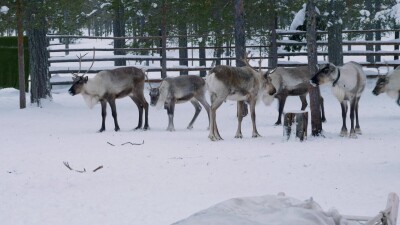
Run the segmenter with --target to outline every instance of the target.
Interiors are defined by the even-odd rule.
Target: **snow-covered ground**
[[[52,101],[45,101],[42,108],[30,106],[23,110],[19,109],[18,91],[13,89],[0,89],[0,225],[24,225],[137,224],[144,225],[171,224],[219,202],[236,197],[255,196],[284,192],[289,196],[302,200],[312,198],[326,210],[334,206],[341,214],[374,216],[386,206],[388,192],[400,192],[400,138],[400,107],[386,95],[373,96],[371,92],[376,81],[370,79],[360,102],[360,123],[363,134],[356,139],[343,138],[338,136],[341,126],[341,113],[339,104],[327,87],[322,88],[325,104],[327,123],[323,124],[325,138],[309,136],[304,143],[294,139],[286,141],[283,136],[283,127],[273,125],[277,117],[276,102],[270,107],[259,104],[256,109],[258,130],[263,137],[251,139],[251,122],[248,116],[243,121],[243,139],[234,139],[237,124],[235,103],[230,101],[223,104],[217,112],[217,120],[223,141],[215,142],[208,141],[207,115],[203,110],[191,131],[185,129],[195,111],[190,103],[177,105],[175,112],[175,132],[165,132],[168,120],[165,110],[150,108],[149,117],[151,130],[146,131],[132,131],[137,124],[138,113],[136,107],[129,98],[116,101],[121,132],[114,132],[110,110],[107,118],[106,131],[97,134],[101,122],[100,105],[89,111],[80,95],[73,97],[66,93],[69,87],[54,87]],[[297,97],[289,97],[286,106],[286,110],[298,110],[301,104]],[[81,173],[69,170],[62,162],[68,162],[71,167],[77,170],[85,168],[87,172]],[[123,144],[128,142],[139,143],[144,145]],[[104,167],[93,172],[99,165]],[[149,101],[147,88],[145,95]]]

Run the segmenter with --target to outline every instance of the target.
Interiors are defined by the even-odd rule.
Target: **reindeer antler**
[[[78,55],[76,56],[79,60],[79,68],[77,73],[72,73],[72,74],[75,78],[80,76],[84,76],[87,72],[89,72],[93,65],[94,65],[95,53],[95,48],[93,48],[93,58],[92,63],[88,70],[84,73],[81,75],[79,75],[79,74],[81,70],[82,58],[83,58],[89,53],[87,53],[83,55],[80,54],[78,57]]]
[[[89,72],[93,65],[94,65],[95,53],[95,48],[93,48],[93,56],[92,63],[88,70],[83,74],[81,75],[83,76],[88,72]]]
[[[148,77],[148,73],[147,70],[145,76],[150,87],[151,90],[152,88],[150,81]]]

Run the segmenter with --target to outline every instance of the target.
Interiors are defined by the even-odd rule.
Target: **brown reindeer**
[[[255,121],[256,117],[255,110],[256,103],[260,96],[263,97],[268,95],[270,96],[274,94],[276,90],[272,84],[270,78],[263,75],[262,73],[255,70],[246,62],[248,66],[240,67],[235,67],[220,65],[213,68],[206,77],[206,81],[211,99],[210,122],[210,129],[209,138],[214,141],[222,139],[218,131],[216,120],[216,111],[225,100],[232,100],[238,102],[237,112],[238,122],[238,126],[235,138],[242,138],[241,127],[242,119],[244,115],[243,110],[245,107],[243,106],[244,102],[249,103],[251,116],[253,127],[252,137],[258,137],[260,136],[257,130]]]

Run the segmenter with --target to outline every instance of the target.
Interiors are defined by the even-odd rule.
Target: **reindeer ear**
[[[84,83],[87,83],[88,79],[88,76],[86,76],[82,79],[84,79]]]

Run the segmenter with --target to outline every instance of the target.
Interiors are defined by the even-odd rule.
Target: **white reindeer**
[[[357,63],[353,62],[348,62],[342,66],[338,67],[330,63],[318,71],[310,80],[312,85],[318,85],[328,83],[332,83],[332,91],[341,104],[343,125],[342,126],[340,134],[342,136],[347,136],[348,132],[346,125],[346,116],[348,109],[347,101],[350,102],[350,114],[351,126],[350,133],[349,137],[353,138],[357,138],[357,134],[361,134],[361,130],[359,125],[358,110],[358,105],[361,95],[365,88],[366,82],[366,76],[362,69],[361,65]],[[356,119],[356,124],[354,128],[354,115]]]
[[[209,138],[213,141],[222,140],[217,128],[216,119],[216,111],[225,100],[230,100],[237,101],[237,108],[238,126],[235,138],[242,138],[241,128],[241,124],[243,116],[244,102],[249,103],[253,128],[252,137],[259,137],[260,135],[257,130],[255,121],[256,119],[255,109],[256,103],[260,95],[266,103],[273,101],[273,95],[276,91],[269,77],[264,77],[263,73],[255,71],[247,62],[247,66],[241,67],[235,67],[220,65],[213,68],[206,77],[206,81],[211,100],[210,121],[210,127]]]
[[[385,92],[390,97],[396,99],[397,104],[400,106],[400,67],[398,67],[398,68],[392,71],[385,76],[379,76],[378,81],[377,79],[376,85],[372,92],[374,95],[378,95]]]

